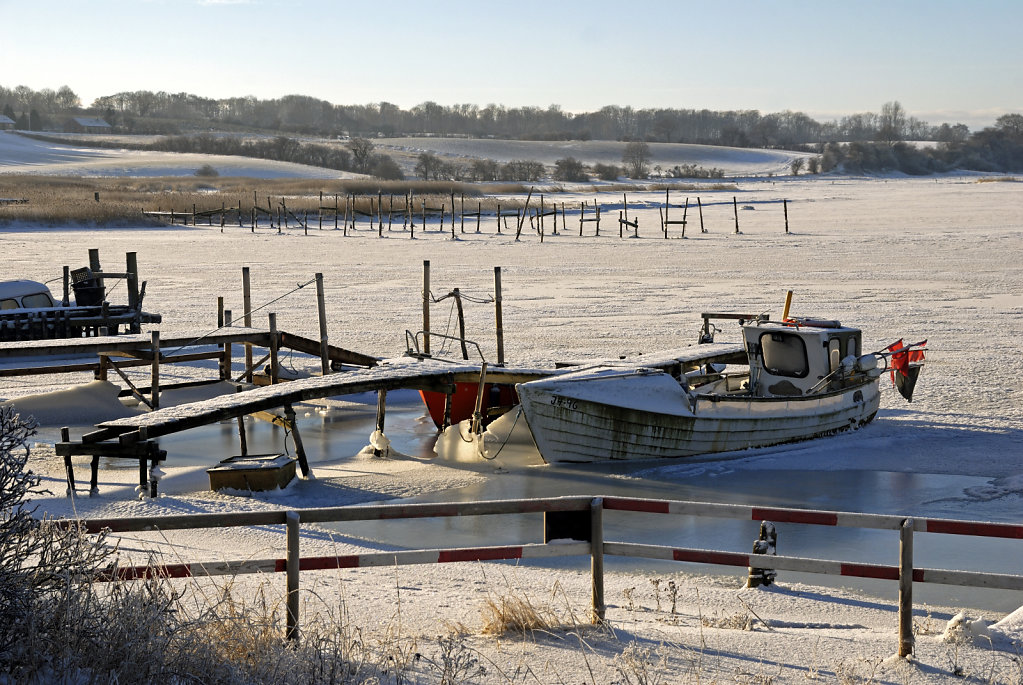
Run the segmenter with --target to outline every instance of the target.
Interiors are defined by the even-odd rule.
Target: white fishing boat
[[[524,416],[540,454],[547,463],[683,457],[774,445],[814,438],[861,427],[873,419],[880,405],[879,379],[890,369],[902,394],[909,399],[923,360],[924,342],[906,346],[900,341],[879,352],[864,354],[861,348],[861,330],[830,320],[788,318],[775,322],[761,316],[745,320],[742,315],[703,315],[739,319],[748,362],[739,369],[709,365],[685,374],[637,366],[599,366],[516,385]],[[712,339],[712,327],[705,323],[704,340]]]

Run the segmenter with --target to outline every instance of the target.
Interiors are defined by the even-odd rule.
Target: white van
[[[28,280],[0,281],[0,310],[53,308],[61,305],[55,302],[49,289],[45,284]]]

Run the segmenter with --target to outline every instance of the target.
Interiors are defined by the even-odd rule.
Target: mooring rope
[[[315,282],[315,277],[306,282],[297,285],[297,287],[287,292],[282,295],[267,302],[247,312],[243,312],[239,319],[228,324],[227,323],[209,331],[194,339],[181,345],[168,354],[174,354],[187,347],[192,346],[223,329],[237,326],[239,321],[243,321],[245,317],[289,296],[301,289]]]

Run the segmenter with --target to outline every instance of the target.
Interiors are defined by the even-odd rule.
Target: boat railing
[[[99,573],[98,581],[279,572],[287,572],[287,638],[298,638],[300,571],[472,561],[517,560],[587,555],[591,557],[592,621],[605,621],[604,580],[604,557],[608,555],[740,567],[756,570],[782,570],[898,581],[899,655],[908,656],[912,651],[912,588],[914,582],[1018,590],[1023,590],[1023,575],[913,567],[913,536],[915,532],[1011,539],[1023,539],[1023,523],[1004,523],[686,501],[620,497],[570,496],[549,498],[487,501],[353,506],[282,511],[194,514],[168,516],[56,521],[58,525],[81,526],[87,533],[286,525],[286,558],[278,559],[189,562],[168,565],[114,566]],[[763,522],[885,530],[898,531],[899,564],[895,566],[860,562],[688,548],[642,543],[605,541],[604,516],[605,511],[712,517]],[[417,549],[315,557],[300,556],[300,523],[312,523],[514,514],[543,513],[543,542],[472,548]]]
[[[406,329],[406,356],[418,358],[434,358],[432,354],[421,351],[426,347],[420,343],[428,336],[431,340],[435,338],[439,338],[443,340],[456,342],[461,345],[464,359],[468,359],[467,347],[472,346],[475,350],[481,361],[486,361],[479,344],[472,340],[467,339],[434,332],[419,331],[414,334],[410,331]]]

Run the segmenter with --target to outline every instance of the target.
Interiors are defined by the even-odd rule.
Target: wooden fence
[[[466,210],[464,193],[458,198],[451,192],[449,203],[430,196],[436,206],[429,206],[426,199],[414,197],[411,191],[399,196],[396,203],[394,194],[388,194],[386,203],[382,192],[360,198],[355,194],[325,196],[321,191],[316,208],[299,210],[288,206],[288,199],[283,197],[275,202],[267,196],[265,208],[254,198],[247,210],[241,201],[231,206],[222,203],[220,208],[200,209],[193,204],[190,210],[142,211],[144,217],[176,223],[225,227],[237,223],[239,229],[247,224],[253,234],[260,226],[260,220],[265,219],[265,226],[280,233],[294,224],[308,235],[310,227],[323,230],[325,222],[346,235],[357,230],[359,216],[368,221],[368,230],[382,237],[385,231],[401,231],[414,239],[417,219],[421,230],[436,218],[437,231],[444,232],[448,220],[452,238],[456,238],[456,224],[460,233],[466,233],[466,218],[475,219],[475,233],[480,234],[484,215],[495,220],[497,234],[509,232],[508,219],[514,218],[517,241],[526,220],[542,242],[546,234],[545,219],[550,216],[553,221],[553,235],[558,235],[557,202],[551,203],[540,194],[539,206],[530,207],[532,188],[523,207],[510,207],[497,204],[495,210],[485,211],[479,201],[475,209]],[[665,190],[663,205],[658,202],[659,226],[664,239],[668,239],[670,227],[681,226],[681,239],[686,237],[685,229],[688,222],[689,197],[683,204],[671,203],[670,190]],[[582,201],[578,212],[579,236],[583,237],[586,224],[593,223],[592,235],[599,237],[601,216],[604,207],[594,199],[591,204]],[[739,235],[739,203],[734,195],[729,202],[702,203],[700,196],[696,198],[701,234],[710,232],[704,222],[703,208],[714,205],[730,205],[734,219],[734,233]],[[630,220],[627,194],[623,194],[622,209],[619,214],[619,237],[624,237],[624,228],[632,228],[634,238],[639,238],[639,219]],[[783,204],[784,233],[789,234],[788,199],[778,200],[758,200],[743,205],[741,209],[753,209],[755,204]],[[568,212],[563,202],[561,208],[562,230],[567,230]],[[682,209],[682,219],[670,219],[671,208]]]
[[[914,582],[1023,590],[1023,575],[917,568],[913,566],[913,532],[920,532],[1015,539],[1023,539],[1023,524],[999,523],[683,501],[614,497],[573,496],[552,498],[472,502],[339,507],[290,511],[203,514],[159,517],[98,519],[82,521],[87,532],[191,529],[282,524],[286,526],[286,557],[275,559],[114,567],[98,579],[116,581],[155,577],[183,577],[275,572],[287,573],[287,638],[298,639],[300,571],[489,560],[527,559],[591,555],[592,619],[596,623],[605,619],[604,582],[604,555],[622,556],[764,569],[773,569],[899,581],[899,656],[908,656],[913,650],[912,617],[912,586]],[[900,559],[899,566],[654,545],[604,540],[603,511],[639,512],[648,514],[702,516],[745,520],[899,531]],[[509,546],[415,550],[303,558],[300,554],[300,522],[311,523],[511,514],[544,513],[544,542]]]

